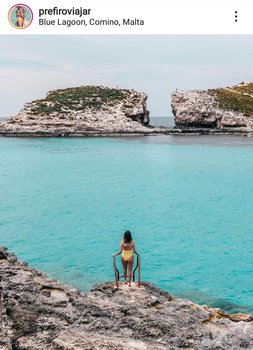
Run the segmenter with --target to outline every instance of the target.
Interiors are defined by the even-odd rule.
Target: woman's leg
[[[131,286],[132,277],[132,273],[133,267],[134,257],[132,256],[128,261],[128,268],[129,282],[129,286]]]
[[[123,266],[124,274],[124,279],[126,283],[127,271],[128,261],[125,261],[122,257],[121,260]]]

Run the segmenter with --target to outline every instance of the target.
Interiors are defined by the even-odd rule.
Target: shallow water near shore
[[[122,233],[128,229],[132,230],[137,249],[141,255],[142,269],[142,278],[151,282],[177,296],[183,296],[196,302],[221,307],[231,312],[253,312],[253,262],[252,258],[253,236],[253,190],[252,185],[253,163],[253,139],[239,136],[157,136],[133,138],[90,138],[74,139],[52,138],[0,138],[0,245],[6,246],[20,258],[53,277],[87,291],[93,284],[114,279],[111,254],[117,251]]]

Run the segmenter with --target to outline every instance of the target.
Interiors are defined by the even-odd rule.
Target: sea
[[[240,136],[187,136],[166,135],[158,136],[95,138],[14,138],[0,137],[0,245],[8,247],[9,251],[17,254],[18,258],[45,272],[50,276],[85,291],[95,284],[114,280],[112,254],[117,252],[124,232],[130,230],[141,258],[141,279],[153,283],[177,297],[190,299],[194,302],[224,309],[229,312],[242,312],[253,313],[253,188],[252,184],[253,164],[253,138]],[[119,269],[121,264],[118,256],[117,262]]]

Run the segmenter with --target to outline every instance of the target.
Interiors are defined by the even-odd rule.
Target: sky
[[[173,90],[206,89],[233,85],[243,81],[253,81],[253,36],[247,35],[236,36],[180,35],[113,35],[109,36],[79,35],[58,36],[20,35],[1,35],[0,40],[0,91],[1,101],[0,118],[12,116],[20,110],[25,103],[39,98],[43,98],[49,90],[85,85],[100,85],[130,89],[146,93],[148,97],[148,108],[152,116],[171,116],[170,95]]]

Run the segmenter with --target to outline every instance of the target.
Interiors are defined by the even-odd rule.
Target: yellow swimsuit
[[[127,250],[123,249],[122,254],[122,258],[126,261],[128,261],[133,255],[133,249]],[[124,248],[124,243],[123,246]]]

